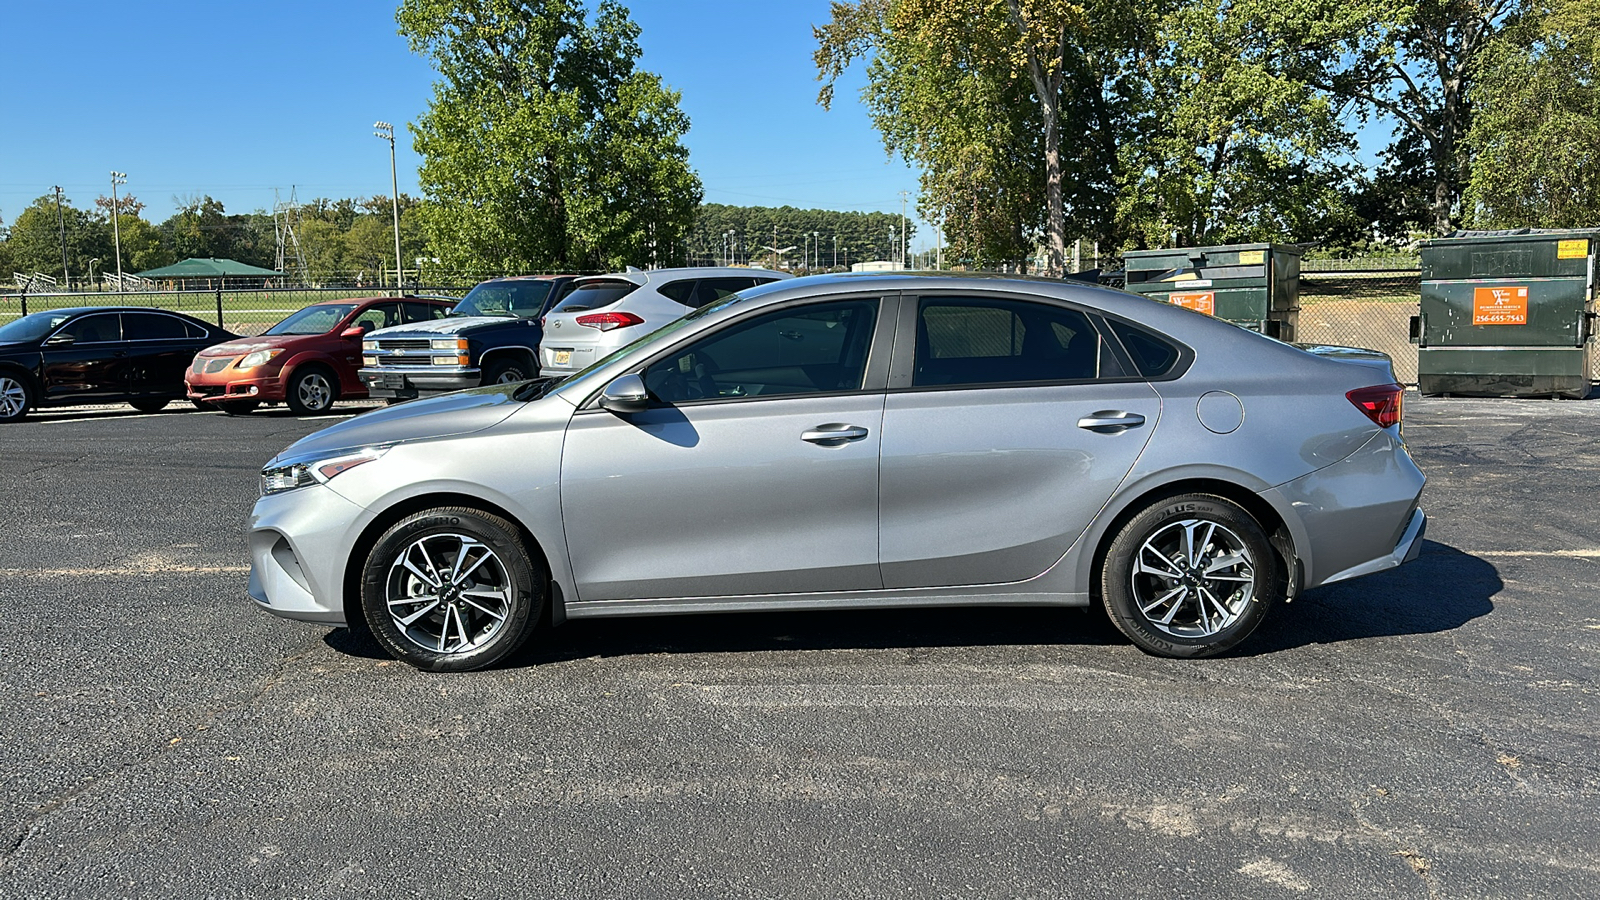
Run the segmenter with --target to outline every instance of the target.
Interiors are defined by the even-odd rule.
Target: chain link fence
[[[269,288],[231,289],[179,290],[112,293],[102,292],[61,292],[0,294],[0,325],[25,314],[72,307],[116,306],[148,307],[183,313],[218,325],[241,336],[259,334],[280,320],[310,304],[326,301],[395,295],[393,290],[340,288]],[[471,286],[447,285],[432,287],[407,288],[406,295],[461,298]]]
[[[1413,386],[1417,379],[1417,348],[1409,342],[1409,319],[1417,313],[1420,299],[1420,270],[1371,269],[1301,271],[1297,338],[1300,342],[1360,347],[1379,351],[1390,355],[1398,381]]]

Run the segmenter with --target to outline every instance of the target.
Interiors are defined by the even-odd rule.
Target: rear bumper
[[[1262,493],[1284,516],[1296,519],[1291,524],[1297,552],[1305,568],[1306,589],[1388,569],[1415,558],[1421,547],[1427,517],[1420,507],[1420,497],[1426,481],[1394,429],[1379,433],[1346,459]]]
[[[371,397],[383,399],[409,399],[428,394],[442,393],[476,387],[481,384],[481,370],[476,367],[456,367],[416,368],[380,367],[359,369],[358,376]]]

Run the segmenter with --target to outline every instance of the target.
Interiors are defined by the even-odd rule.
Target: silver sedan
[[[396,657],[426,670],[469,670],[493,664],[517,649],[541,619],[758,610],[976,605],[1105,605],[1117,628],[1147,653],[1195,658],[1229,651],[1300,590],[1395,567],[1417,555],[1426,519],[1418,503],[1425,479],[1408,454],[1400,429],[1402,390],[1382,355],[1339,348],[1297,348],[1187,310],[1107,289],[1044,280],[903,275],[809,277],[753,288],[691,313],[566,379],[480,388],[376,411],[308,436],[268,463],[249,525],[250,595],[268,611],[290,618],[368,629]]]

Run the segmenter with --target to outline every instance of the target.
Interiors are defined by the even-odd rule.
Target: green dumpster
[[[1524,229],[1512,232],[1464,232],[1423,242],[1421,249],[1422,276],[1419,315],[1412,318],[1411,340],[1418,345],[1418,388],[1424,395],[1440,395],[1583,398],[1589,391],[1590,338],[1596,289],[1595,261],[1600,230],[1540,230]]]
[[[1260,243],[1254,244],[1126,252],[1124,256],[1127,290],[1209,314],[1288,342],[1294,342],[1299,309],[1299,278],[1301,249],[1292,245]]]

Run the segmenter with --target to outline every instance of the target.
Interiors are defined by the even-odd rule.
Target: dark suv
[[[523,276],[489,280],[477,286],[442,319],[375,330],[364,337],[360,378],[371,397],[400,400],[488,384],[516,382],[539,375],[536,353],[542,336],[540,318],[567,293],[574,276]]]

